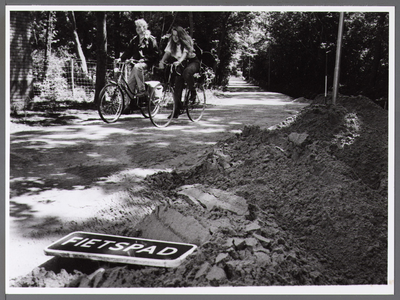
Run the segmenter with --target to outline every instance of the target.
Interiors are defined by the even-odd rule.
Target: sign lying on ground
[[[189,255],[198,247],[196,245],[163,241],[128,237],[112,235],[108,235],[85,232],[73,232],[45,248],[45,254],[48,255],[73,258],[81,258],[118,263],[122,263],[163,267],[176,267]]]

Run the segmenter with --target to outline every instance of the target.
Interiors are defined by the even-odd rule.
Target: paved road
[[[120,217],[118,211],[132,201],[132,189],[139,189],[140,182],[145,176],[162,170],[167,171],[177,168],[189,167],[209,147],[228,135],[238,132],[246,125],[257,125],[264,129],[277,124],[308,104],[294,102],[287,96],[277,93],[266,92],[248,84],[238,78],[232,78],[227,91],[216,97],[210,97],[210,103],[201,122],[193,123],[185,116],[173,121],[168,128],[155,128],[148,119],[144,119],[140,114],[125,115],[115,124],[106,124],[102,122],[95,111],[71,111],[72,115],[65,117],[66,125],[44,127],[10,126],[10,212],[8,242],[8,274],[10,279],[27,273],[50,258],[43,255],[43,248],[61,237],[57,232],[57,228],[76,224],[76,230],[82,230],[83,224],[95,216],[107,222]],[[143,198],[137,213],[138,218],[150,212],[153,207],[153,203],[143,203]]]

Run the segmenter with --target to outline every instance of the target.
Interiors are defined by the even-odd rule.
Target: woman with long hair
[[[145,83],[144,72],[157,62],[158,58],[158,48],[156,40],[154,36],[153,37],[148,29],[148,23],[143,19],[139,19],[135,21],[136,30],[136,34],[129,45],[127,49],[119,60],[124,61],[131,58],[138,61],[134,64],[128,77],[128,84],[133,91],[137,90],[136,96],[141,97],[146,95],[145,88]]]
[[[196,94],[193,75],[200,71],[200,62],[196,55],[194,48],[194,43],[192,39],[182,27],[177,26],[172,28],[170,37],[167,45],[164,51],[165,52],[159,64],[159,68],[163,69],[165,62],[173,63],[178,73],[182,74],[182,76],[176,76],[174,85],[175,87],[174,98],[176,105],[176,111],[173,117],[177,119],[182,106],[182,101],[181,101],[184,84],[185,81],[190,92],[190,100],[195,99]]]

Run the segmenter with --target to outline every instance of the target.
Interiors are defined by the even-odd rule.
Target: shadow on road
[[[240,132],[245,125],[255,125],[266,128],[277,124],[294,114],[307,104],[292,102],[289,97],[276,93],[269,93],[248,85],[240,86],[241,80],[232,84],[233,93],[229,90],[210,100],[204,116],[200,122],[192,123],[185,114],[175,120],[166,128],[155,128],[148,119],[143,118],[140,114],[124,115],[115,123],[107,124],[102,122],[95,111],[72,111],[74,117],[61,119],[68,120],[67,124],[41,127],[18,127],[10,132],[10,216],[11,248],[24,247],[25,238],[41,238],[45,236],[59,236],[72,229],[82,230],[85,225],[95,222],[112,232],[121,221],[119,210],[131,209],[136,204],[138,208],[138,216],[148,213],[157,203],[153,203],[141,191],[141,182],[145,176],[160,171],[169,171],[183,165],[188,166],[193,165],[208,148],[227,136]],[[130,216],[128,221],[135,222],[137,216]],[[243,93],[243,89],[252,91]]]
[[[69,119],[75,121],[64,126],[36,127],[32,130],[13,132],[10,138],[10,196],[13,200],[11,207],[20,205],[29,208],[26,203],[18,203],[18,197],[39,197],[43,192],[55,189],[60,192],[67,190],[81,190],[97,187],[102,187],[109,177],[125,170],[138,169],[143,175],[162,170],[168,170],[177,166],[167,164],[173,160],[179,160],[179,157],[204,150],[208,147],[227,135],[240,132],[244,125],[256,125],[262,127],[269,127],[278,123],[297,112],[305,104],[293,103],[286,95],[261,91],[260,89],[237,80],[232,82],[230,89],[240,90],[244,88],[254,90],[250,92],[226,92],[212,99],[201,122],[197,123],[190,122],[186,115],[182,115],[168,127],[162,129],[153,127],[149,120],[144,118],[140,114],[124,115],[114,124],[106,124],[100,121],[95,111],[87,112]],[[119,190],[120,186],[116,185],[114,190]],[[41,202],[49,199],[40,199]]]

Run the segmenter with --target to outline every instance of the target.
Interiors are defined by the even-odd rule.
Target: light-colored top
[[[197,55],[193,52],[189,52],[186,48],[181,46],[181,45],[176,48],[176,52],[172,54],[171,43],[172,42],[168,42],[167,47],[166,45],[165,51],[166,53],[170,53],[172,57],[176,58],[178,61],[186,52],[186,58],[190,59],[195,57]],[[183,47],[183,52],[182,50]]]

